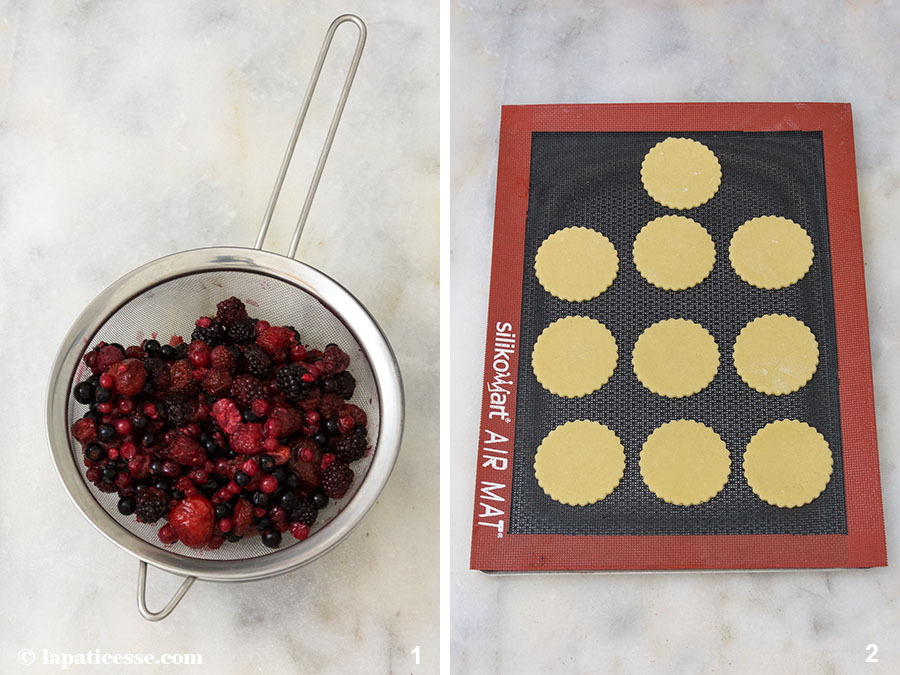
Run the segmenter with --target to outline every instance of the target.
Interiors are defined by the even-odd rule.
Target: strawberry
[[[196,381],[193,375],[193,368],[190,362],[186,359],[180,359],[171,364],[170,369],[170,383],[169,388],[172,392],[188,394],[193,393],[196,389]]]
[[[249,529],[251,522],[253,512],[253,508],[247,500],[242,497],[237,500],[234,508],[232,520],[233,524],[233,531],[235,535],[241,536]]]
[[[203,388],[209,393],[215,396],[221,395],[225,393],[229,390],[232,380],[230,373],[225,368],[212,368],[207,371],[203,378],[202,383]]]
[[[303,418],[297,410],[292,407],[280,405],[272,409],[270,415],[270,419],[278,420],[281,424],[280,437],[291,436],[301,429],[303,425]]]
[[[206,460],[206,455],[200,446],[196,441],[177,431],[172,442],[167,445],[164,450],[164,454],[177,463],[188,466],[201,466],[205,464]]]
[[[220,345],[212,349],[210,356],[210,364],[212,368],[221,368],[229,372],[233,372],[236,362],[235,357],[229,349],[222,345]]]
[[[338,412],[339,417],[350,416],[357,427],[367,427],[367,417],[365,412],[357,406],[352,404],[346,404],[339,409]]]
[[[263,429],[261,424],[257,423],[240,423],[230,437],[230,443],[231,447],[237,454],[252,455],[258,454],[263,451]]]
[[[180,541],[190,548],[201,548],[207,544],[212,536],[215,518],[214,508],[207,498],[199,494],[184,497],[169,513],[169,522],[174,528]]]
[[[291,446],[291,469],[297,476],[303,488],[311,492],[321,485],[322,475],[321,468],[322,452],[318,445],[310,439],[302,439]],[[310,456],[310,461],[305,461],[301,456]]]
[[[215,402],[212,407],[212,413],[214,418],[221,429],[227,434],[232,434],[242,422],[242,416],[236,404],[228,398],[222,398]]]
[[[111,367],[108,372],[114,379],[116,391],[124,396],[135,396],[140,393],[146,379],[147,374],[141,361],[137,359],[132,358],[119,361]]]
[[[257,336],[256,343],[271,356],[274,358],[279,356],[282,360],[286,358],[292,342],[294,335],[290,329],[279,326],[271,326]]]

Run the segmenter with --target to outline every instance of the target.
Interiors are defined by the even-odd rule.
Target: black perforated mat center
[[[633,132],[533,132],[525,243],[515,439],[509,532],[519,534],[623,535],[732,534],[847,534],[837,373],[837,352],[821,132],[684,132],[680,134]],[[799,419],[815,427],[829,443],[834,459],[834,473],[824,492],[809,505],[792,509],[773,507],[755,496],[740,470],[742,454],[752,435],[768,423],[783,418]],[[727,445],[733,463],[728,483],[717,496],[704,504],[688,507],[667,504],[649,491],[641,477],[637,461],[643,442],[654,429],[671,419],[694,419],[713,428]],[[543,438],[559,424],[576,419],[591,419],[611,427],[625,446],[626,466],[623,480],[610,496],[588,507],[570,507],[550,499],[537,484],[533,469],[534,455]],[[589,316],[608,326],[619,345],[619,361],[610,381],[591,395],[574,399],[557,397],[540,386],[531,369],[531,350],[539,334],[550,323],[569,314]],[[735,338],[747,322],[766,313],[784,313],[802,320],[817,337],[820,363],[810,383],[787,396],[769,396],[750,389],[736,373],[731,356]],[[684,317],[702,324],[715,338],[721,354],[719,373],[702,392],[682,399],[663,398],[642,387],[631,369],[631,350],[642,331],[660,319]],[[797,284],[775,291],[754,288],[736,276],[728,260],[728,245],[733,232],[748,219],[763,215],[780,215],[801,224],[812,238],[816,254],[809,272]],[[594,300],[573,304],[547,294],[534,275],[533,262],[539,246],[552,233],[569,225],[598,229],[615,245],[620,261],[618,276],[610,288]],[[631,249],[636,234],[651,219],[674,212],[702,223],[715,241],[716,261],[711,275],[699,285],[684,291],[664,291],[646,282],[634,266]],[[718,192],[709,202],[695,209],[676,211],[660,206],[643,189],[639,169],[646,152],[665,137],[680,135],[702,142],[717,155],[724,175]]]

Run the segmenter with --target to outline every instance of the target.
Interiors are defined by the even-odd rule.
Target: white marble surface
[[[288,2],[33,2],[0,0],[0,380],[4,389],[0,410],[0,580],[0,672],[58,671],[55,666],[19,666],[15,657],[22,648],[55,652],[200,652],[206,666],[188,672],[437,672],[438,655],[438,392],[438,3],[351,0]],[[318,47],[331,20],[341,12],[358,12],[369,24],[369,41],[300,250],[300,258],[336,277],[370,309],[393,343],[403,371],[409,405],[405,440],[396,469],[380,500],[357,530],[325,558],[280,578],[241,584],[196,583],[172,616],[157,625],[141,620],[134,602],[138,562],[101,537],[77,511],[55,477],[45,439],[43,405],[50,366],[64,334],[83,307],[108,284],[140,264],[179,250],[219,244],[252,246]],[[330,111],[355,32],[345,27],[335,40],[335,60],[320,82],[325,97],[312,109],[268,247],[285,251]],[[176,578],[150,570],[150,603],[159,607],[177,585]],[[421,666],[409,652],[420,644]]]
[[[900,547],[900,474],[896,450],[900,441],[900,359],[900,316],[896,310],[900,245],[896,223],[900,202],[900,133],[897,126],[900,73],[900,10],[896,3],[792,2],[644,2],[452,0],[451,243],[451,322],[449,352],[455,375],[450,390],[449,474],[443,481],[452,507],[451,572],[451,655],[454,672],[543,673],[598,672],[623,673],[884,673],[900,671]],[[882,471],[890,568],[864,571],[761,573],[515,576],[489,577],[467,570],[489,274],[500,106],[504,104],[708,100],[850,101],[853,107]],[[870,642],[879,645],[878,663],[864,664]]]

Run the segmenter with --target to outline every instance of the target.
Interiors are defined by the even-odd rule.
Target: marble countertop
[[[896,452],[899,440],[900,322],[896,307],[900,237],[895,223],[900,201],[900,132],[896,123],[900,76],[900,11],[883,4],[830,2],[706,2],[598,3],[582,0],[546,2],[452,0],[451,147],[451,322],[447,352],[454,363],[450,394],[444,485],[451,508],[451,656],[454,672],[541,673],[598,672],[631,673],[677,672],[816,673],[896,672],[900,666],[900,580],[896,567],[900,558],[900,474]],[[823,572],[601,574],[490,576],[468,570],[468,562],[492,234],[500,108],[504,104],[759,100],[764,101],[850,101],[853,108],[888,551],[892,567],[870,570]],[[868,644],[878,644],[877,663],[866,663]]]
[[[202,653],[204,666],[189,672],[436,672],[438,660],[438,169],[438,9],[436,3],[310,0],[257,3],[220,2],[34,3],[14,0],[0,4],[0,380],[5,388],[0,414],[4,468],[0,475],[0,573],[4,610],[0,616],[0,672],[57,672],[59,667],[40,663],[43,648],[56,653]],[[301,100],[327,25],[339,12],[358,12],[369,24],[367,47],[297,257],[337,278],[368,307],[390,339],[400,361],[409,405],[404,442],[394,473],[378,502],[360,526],[329,555],[279,578],[240,584],[196,583],[170,618],[151,625],[139,616],[135,601],[138,561],[101,537],[77,511],[55,476],[45,438],[44,403],[51,364],[63,337],[78,314],[107,285],[144,262],[181,250],[214,245],[252,246]],[[356,34],[346,26],[338,34],[289,177],[266,247],[285,252]],[[151,568],[148,596],[151,607],[161,607],[180,580]],[[21,667],[16,657],[23,648],[35,651],[39,663]],[[421,664],[410,653],[418,644]]]

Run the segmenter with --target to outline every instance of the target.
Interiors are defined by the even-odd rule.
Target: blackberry
[[[268,399],[265,386],[260,380],[251,375],[239,375],[233,378],[230,390],[231,396],[240,408],[250,408],[255,400],[260,399]]]
[[[139,521],[146,523],[153,523],[166,514],[168,507],[168,499],[163,491],[155,487],[149,487],[136,494],[136,505],[135,512]]]
[[[340,499],[346,494],[354,478],[354,471],[346,464],[337,460],[330,463],[323,473],[322,488],[327,496],[334,499]]]
[[[155,390],[162,391],[168,389],[170,382],[170,374],[168,365],[160,358],[154,357],[148,357],[143,361],[143,365],[148,377],[146,381],[151,382]]]
[[[301,522],[311,527],[317,518],[318,514],[318,510],[312,502],[306,500],[302,500],[290,511],[290,518],[291,522]]]
[[[163,406],[168,423],[172,426],[177,427],[182,427],[190,422],[195,413],[195,403],[187,397],[179,394],[167,395],[163,400]]]
[[[216,318],[220,323],[227,327],[240,320],[244,320],[249,318],[246,311],[245,304],[233,296],[218,303]]]
[[[349,372],[345,371],[335,376],[335,381],[337,385],[337,389],[335,393],[343,399],[348,400],[352,398],[356,385],[355,379]]]
[[[252,342],[255,338],[255,323],[248,318],[246,319],[239,319],[227,327],[227,336],[233,342],[239,344],[244,344]]]
[[[244,362],[249,373],[258,376],[264,376],[271,366],[272,362],[268,355],[262,348],[255,344],[248,344],[243,351]]]
[[[349,463],[361,459],[365,454],[367,445],[365,437],[353,433],[339,436],[335,442],[332,450],[336,458],[343,462]]]
[[[221,344],[224,331],[224,327],[218,321],[212,321],[208,327],[197,325],[192,333],[191,340],[201,340],[205,342],[211,347]]]
[[[307,372],[305,368],[299,364],[290,364],[280,367],[276,373],[276,382],[279,388],[290,400],[297,401],[301,399],[305,390],[305,384],[301,378]]]

